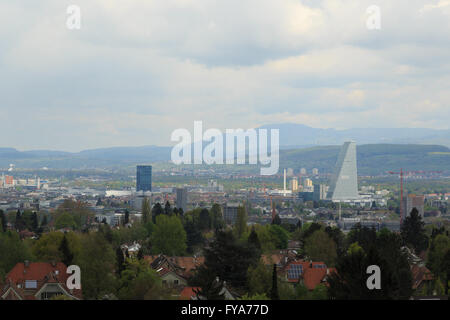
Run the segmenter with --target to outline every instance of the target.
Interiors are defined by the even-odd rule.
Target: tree
[[[237,215],[236,222],[234,228],[235,233],[238,239],[242,237],[242,235],[246,232],[247,228],[247,213],[245,207],[239,206],[237,210]]]
[[[75,229],[77,226],[75,221],[72,215],[68,213],[64,212],[57,217],[55,221],[55,228],[57,229],[61,229],[66,228]]]
[[[273,264],[272,281],[272,286],[271,290],[270,295],[271,300],[279,300],[278,287],[278,279],[277,275],[276,264]]]
[[[125,210],[124,221],[124,225],[127,225],[129,222],[129,211],[127,210]]]
[[[99,233],[85,235],[82,241],[82,248],[79,259],[76,261],[83,273],[81,279],[83,291],[83,295],[85,299],[99,299],[105,295],[114,292],[115,283],[115,279],[113,275],[115,263],[115,254],[109,242]]]
[[[119,284],[118,295],[119,299],[128,300],[151,300],[164,299],[166,295],[162,286],[162,281],[156,272],[156,271],[151,268],[148,263],[142,260],[138,260],[128,259],[126,268],[121,273]]]
[[[272,222],[272,224],[277,225],[281,225],[281,220],[278,214],[276,214]]]
[[[3,211],[3,210],[0,209],[0,231],[2,232],[6,232],[7,228],[7,220],[5,215]]]
[[[31,222],[31,229],[33,232],[37,232],[38,228],[39,224],[38,226],[38,220],[37,213],[35,212],[32,213]]]
[[[151,237],[151,241],[153,245],[152,251],[157,254],[161,253],[172,256],[177,255],[182,255],[185,253],[187,245],[186,244],[187,236],[186,238],[186,233],[180,220],[178,217],[174,216],[159,215],[156,219],[155,229]]]
[[[164,214],[169,215],[173,214],[172,213],[171,205],[170,205],[169,201],[166,201],[164,209]]]
[[[401,235],[403,239],[405,245],[409,245],[413,247],[416,253],[420,254],[419,253],[428,248],[428,238],[425,231],[425,224],[422,220],[422,218],[416,208],[413,208],[410,214],[404,221],[401,226]]]
[[[59,247],[59,251],[60,251],[62,255],[62,259],[61,261],[67,266],[73,265],[72,264],[73,258],[74,258],[73,254],[70,249],[66,235],[64,235],[64,236]]]
[[[145,196],[142,202],[142,222],[143,220],[144,224],[148,222],[146,221],[149,221],[150,213],[150,203],[148,198],[146,197]]]
[[[185,216],[184,221],[184,228],[186,233],[187,239],[187,248],[188,252],[193,253],[194,251],[194,247],[204,242],[204,238],[202,234],[198,228],[197,228],[192,216]]]
[[[45,234],[38,240],[34,243],[32,247],[32,251],[34,255],[38,261],[47,262],[58,261],[62,261],[63,257],[60,248],[61,243],[64,237],[64,234],[60,232],[50,232]]]
[[[137,255],[137,259],[139,260],[143,260],[144,256],[143,248],[141,248],[143,247],[139,248]]]
[[[20,210],[17,210],[15,222],[15,224],[14,226],[16,230],[21,231],[26,227],[24,222],[22,218],[22,214],[21,214]]]
[[[124,255],[122,249],[118,246],[116,249],[116,273],[120,278],[120,276],[122,272],[125,268],[125,260]]]
[[[1,279],[1,275],[4,275],[10,271],[18,262],[22,262],[26,260],[31,260],[32,256],[28,248],[25,244],[20,238],[18,232],[9,231],[3,232],[5,233],[0,233],[0,281]]]
[[[209,276],[205,277],[199,289],[194,289],[193,291],[196,295],[199,300],[224,300],[225,296],[223,290],[224,285],[222,281],[218,277],[214,277],[210,273]]]
[[[359,223],[352,227],[352,228],[347,237],[348,243],[354,243],[356,242],[366,251],[372,246],[375,244],[377,237],[376,231],[374,228],[370,228],[363,226]]]
[[[336,245],[334,241],[330,238],[326,232],[322,230],[318,230],[306,239],[305,244],[305,252],[307,256],[311,259],[315,261],[323,261],[329,266],[333,266],[337,256]]]
[[[164,212],[162,207],[160,203],[158,201],[153,207],[151,213],[152,211],[152,219],[153,223],[156,223],[156,218]],[[145,223],[145,220],[144,221]]]
[[[310,295],[310,299],[313,300],[326,300],[328,296],[327,293],[327,287],[323,284],[318,284],[313,290]]]
[[[203,279],[209,279],[212,277],[218,277],[230,284],[233,288],[245,290],[247,287],[247,271],[251,265],[256,265],[259,259],[256,252],[250,248],[247,243],[243,243],[239,242],[231,231],[219,231],[209,247],[204,248],[205,263],[199,269],[192,281],[192,285],[200,284],[204,284]]]
[[[448,275],[450,271],[449,265],[447,260],[449,255],[450,249],[450,238],[444,234],[439,234],[432,240],[428,254],[427,267],[432,271],[434,275],[444,280],[444,286],[447,293],[448,290]]]
[[[374,244],[366,251],[356,243],[352,244],[347,253],[338,257],[336,264],[336,271],[329,276],[328,281],[329,287],[328,294],[331,299],[345,299],[353,300],[366,299],[370,300],[375,299],[409,299],[412,293],[412,278],[408,262],[406,257],[402,252],[394,237],[391,237],[389,241],[383,240],[386,245],[393,247],[388,254],[384,254],[384,247],[379,249]],[[371,290],[367,287],[367,280],[369,276],[367,273],[367,266],[376,265],[380,267],[381,289]],[[386,257],[391,255],[396,250],[396,260],[387,260]]]
[[[46,262],[54,262],[62,261],[66,259],[70,262],[75,262],[80,252],[81,248],[80,238],[78,234],[72,232],[65,234],[58,232],[50,232],[45,234],[35,242],[31,248],[33,254],[36,258],[37,261]],[[64,257],[63,246],[67,247],[66,257]],[[61,244],[66,237],[67,244],[65,245]],[[70,255],[72,255],[72,259],[70,259]]]
[[[41,225],[42,228],[46,227],[48,223],[47,221],[47,217],[48,216],[44,215],[42,220]]]
[[[249,246],[253,247],[253,248],[259,252],[261,251],[261,244],[260,242],[257,234],[254,227],[253,227],[248,238],[248,242]]]
[[[220,205],[216,203],[214,203],[210,211],[210,215],[212,220],[212,228],[213,226],[214,230],[218,230],[222,229],[225,225],[225,223],[223,219],[222,209]]]
[[[263,294],[270,295],[272,274],[270,268],[264,264],[261,259],[256,266],[251,265],[248,270],[247,275],[248,286],[249,290],[249,294],[252,295]]]
[[[211,223],[210,214],[208,210],[204,208],[200,210],[198,221],[198,226],[201,231],[205,231],[210,229],[211,227]]]

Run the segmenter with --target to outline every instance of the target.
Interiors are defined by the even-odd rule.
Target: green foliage
[[[270,296],[271,300],[279,300],[280,298],[278,290],[278,279],[277,275],[276,264],[273,265],[272,278],[272,286],[270,292]]]
[[[287,247],[289,236],[288,232],[283,228],[277,225],[270,224],[270,225],[259,226],[255,226],[255,230],[259,241],[261,246],[262,252],[267,253],[272,251],[276,249],[286,249]]]
[[[163,299],[167,295],[163,288],[161,278],[157,275],[156,271],[151,268],[147,262],[141,260],[127,259],[126,267],[121,273],[117,295],[119,299],[128,300],[154,300]]]
[[[210,211],[211,218],[212,222],[212,226],[215,230],[219,230],[225,227],[225,223],[223,219],[222,209],[220,205],[215,203],[212,207]]]
[[[115,269],[116,258],[111,245],[105,238],[105,237],[98,233],[85,235],[82,239],[81,244],[82,249],[79,256],[75,261],[77,265],[79,265],[82,271],[81,279],[83,291],[83,297],[86,299],[99,299],[105,295],[114,292],[115,280],[113,273]]]
[[[31,249],[37,261],[44,262],[61,262],[66,261],[73,262],[79,254],[81,250],[81,244],[79,236],[75,233],[72,232],[65,234],[61,232],[50,232],[45,234],[38,240],[32,245]],[[66,239],[66,244],[62,244],[65,237]],[[68,250],[65,253],[64,250]]]
[[[66,235],[64,235],[64,236],[59,247],[59,251],[60,251],[62,255],[62,259],[61,261],[67,266],[73,265],[72,264],[74,256],[69,247],[69,244]]]
[[[267,296],[266,294],[257,294],[253,295],[245,294],[240,298],[236,300],[270,300]]]
[[[417,209],[414,207],[410,214],[403,222],[401,226],[401,235],[405,244],[411,246],[418,254],[424,250],[428,249],[428,238],[424,227],[425,225]]]
[[[234,289],[243,290],[247,289],[247,272],[250,266],[256,265],[260,258],[255,251],[250,248],[247,243],[243,243],[237,240],[231,231],[219,231],[209,247],[204,249],[205,263],[200,268],[192,281],[192,285],[197,286],[206,287],[210,281],[206,281],[203,279],[210,279],[218,276],[221,281],[227,281]]]
[[[325,231],[321,230],[317,230],[305,240],[305,253],[308,257],[314,261],[323,261],[328,266],[333,266],[337,257],[336,245],[334,241],[328,235]]]
[[[271,270],[268,266],[264,265],[263,261],[261,259],[256,266],[251,265],[248,270],[247,275],[249,294],[253,296],[255,295],[262,294],[270,295],[271,284],[272,276]]]
[[[26,245],[20,239],[18,233],[10,231],[6,231],[5,233],[0,233],[0,275],[4,275],[8,273],[18,262],[22,262],[26,260],[32,260],[32,255],[30,251]]]
[[[163,209],[160,203],[158,201],[153,207],[151,211],[152,217],[152,222],[155,223],[156,223],[156,218],[164,213]],[[143,214],[143,221],[145,224],[146,220],[144,218],[144,212]],[[144,211],[144,205],[143,207],[143,213]],[[147,217],[146,219],[148,219]]]
[[[430,249],[428,253],[428,257],[427,266],[434,274],[442,279],[446,280],[450,271],[450,264],[447,260],[450,255],[450,238],[443,234],[438,234],[431,242]]]
[[[55,223],[55,227],[56,229],[60,229],[67,228],[74,229],[78,226],[77,225],[72,215],[66,212],[64,212],[56,218]]]
[[[155,229],[151,237],[152,248],[152,252],[156,254],[162,253],[171,256],[180,255],[184,255],[187,247],[186,243],[187,239],[186,233],[180,220],[177,216],[157,215]]]
[[[145,225],[150,219],[150,216],[151,212],[149,199],[146,197],[145,196],[142,202],[142,220]]]
[[[237,215],[236,222],[234,227],[234,231],[237,238],[240,239],[242,236],[247,230],[247,218],[248,220],[247,213],[245,207],[239,206],[237,210]]]
[[[371,245],[366,244],[367,248],[360,247],[357,241],[351,245],[346,254],[338,257],[336,265],[337,272],[331,274],[328,279],[329,285],[328,295],[334,299],[348,299],[352,300],[367,299],[409,299],[412,293],[412,277],[409,265],[406,257],[401,250],[401,240],[399,236],[393,233],[388,233],[382,232]],[[381,273],[381,290],[368,290],[366,283],[368,276],[367,267],[371,265],[376,265],[380,267]],[[363,228],[358,231],[359,235],[356,238],[365,240],[373,236],[373,230]],[[351,239],[355,239],[353,235]]]
[[[3,210],[0,210],[0,232],[6,232],[7,228],[7,219],[5,214],[4,214]]]
[[[249,246],[253,247],[253,248],[259,252],[261,252],[261,244],[260,242],[257,234],[254,227],[251,230],[250,234],[247,241],[248,241]]]
[[[197,226],[196,222],[194,220],[194,216],[192,215],[185,215],[184,220],[184,228],[186,233],[187,241],[187,251],[190,253],[194,253],[195,249],[195,247],[203,243],[204,242],[204,238],[202,234]]]

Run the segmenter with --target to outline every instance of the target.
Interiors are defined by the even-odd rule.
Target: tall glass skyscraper
[[[356,200],[359,198],[357,177],[357,167],[356,142],[346,142],[342,147],[338,158],[327,197],[330,200],[339,201],[352,200]]]
[[[152,166],[148,165],[139,165],[137,166],[136,185],[136,191],[152,191]]]

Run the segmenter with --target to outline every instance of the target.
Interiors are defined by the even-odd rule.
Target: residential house
[[[68,268],[62,263],[49,263],[39,262],[31,263],[26,261],[23,263],[17,263],[13,269],[6,275],[4,284],[0,288],[0,300],[47,300],[58,295],[64,295],[72,299],[78,300],[82,299],[82,289],[69,289],[66,284],[69,276],[66,272]]]

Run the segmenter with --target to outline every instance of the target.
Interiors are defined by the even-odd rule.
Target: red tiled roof
[[[430,270],[424,266],[412,265],[411,270],[413,281],[413,289],[417,289],[421,284],[424,281],[428,281],[433,280],[433,276]]]
[[[196,292],[195,294],[194,290],[199,290],[199,287],[184,287],[180,294],[180,300],[190,300],[192,296],[196,296]]]
[[[60,281],[65,283],[69,275],[66,272],[67,267],[62,263],[57,263],[54,267],[51,263],[35,262],[30,264],[26,268],[24,263],[17,263],[15,267],[7,274],[6,279],[9,280],[15,284],[22,282],[26,280],[33,280],[42,281],[47,275],[51,273],[55,274],[55,270],[59,273],[57,277]]]
[[[160,261],[163,262],[165,260],[169,262],[177,268],[182,269],[182,276],[187,277],[191,276],[193,270],[204,264],[205,259],[203,256],[194,258],[195,257],[183,256],[176,256],[172,257],[159,255],[153,256],[146,256],[143,258],[151,264],[159,258],[165,258]],[[156,268],[165,267],[170,268],[167,263],[164,263]],[[180,270],[171,270],[176,272]]]
[[[57,283],[61,285],[65,291],[79,299],[82,299],[82,291],[77,289],[70,291],[66,285],[67,280],[70,275],[66,273],[67,267],[61,262],[55,264],[40,262],[36,262],[32,263],[29,263],[26,267],[24,263],[17,263],[11,271],[5,277],[7,285],[2,293],[6,293],[9,287],[13,288],[23,299],[29,300],[33,300],[35,299],[34,295],[47,283]],[[32,289],[27,289],[25,295],[25,280],[36,280],[36,288]],[[22,288],[17,288],[19,283]]]

